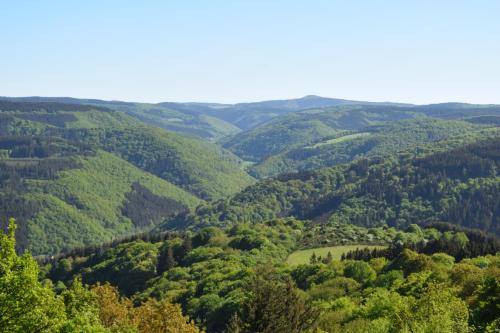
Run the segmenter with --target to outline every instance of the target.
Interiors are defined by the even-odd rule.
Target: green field
[[[361,137],[365,137],[371,135],[371,133],[367,132],[360,132],[362,133],[357,133],[343,136],[338,138],[332,139],[322,142],[321,142],[307,148],[317,148],[325,145],[338,143],[350,140],[356,139]]]
[[[296,265],[309,263],[309,260],[314,251],[317,256],[326,257],[329,251],[331,253],[334,260],[340,260],[343,253],[344,253],[358,249],[365,248],[373,249],[376,248],[384,248],[387,246],[371,245],[344,245],[340,246],[324,247],[319,248],[315,248],[304,250],[295,251],[289,255],[286,261],[288,264],[293,266]]]

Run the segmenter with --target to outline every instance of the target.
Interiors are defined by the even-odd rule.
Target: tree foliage
[[[270,272],[263,270],[257,272],[257,276],[252,279],[247,289],[249,296],[243,305],[239,314],[230,321],[228,332],[233,333],[239,332],[242,333],[299,333],[311,329],[316,322],[319,312],[304,300],[303,298],[297,291],[292,280],[288,277],[282,281]]]
[[[22,256],[17,256],[15,250],[15,223],[11,218],[9,226],[8,234],[0,233],[0,331],[8,333],[34,332],[59,332],[65,320],[64,309],[64,304],[61,299],[56,296],[49,284],[44,284],[38,281],[39,270],[37,264],[31,256],[27,253]]]
[[[8,234],[0,233],[0,331],[8,333],[31,333],[45,332],[71,333],[75,332],[112,333],[132,333],[167,332],[171,333],[190,332],[201,332],[190,320],[183,316],[180,306],[172,304],[166,300],[160,302],[150,299],[134,307],[131,300],[118,294],[118,290],[108,284],[102,285],[97,285],[91,289],[84,285],[79,278],[72,280],[69,287],[59,294],[55,293],[50,282],[40,282],[38,265],[28,252],[19,257],[15,251],[15,222],[11,220]]]

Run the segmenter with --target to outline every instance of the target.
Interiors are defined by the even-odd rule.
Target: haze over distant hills
[[[4,97],[4,99],[31,102],[53,102],[102,106],[126,113],[146,123],[156,125],[167,129],[200,137],[217,140],[222,137],[255,127],[277,116],[296,111],[313,108],[319,108],[340,105],[405,105],[394,103],[380,103],[364,102],[322,97],[312,95],[301,98],[285,100],[277,100],[232,104],[210,103],[189,103],[165,102],[156,104],[115,101],[106,101],[94,99],[80,99],[65,97],[28,97],[12,98]]]
[[[485,126],[494,126],[500,122],[500,105],[482,105],[453,102],[427,105],[415,105],[402,103],[357,101],[309,95],[301,98],[230,104],[189,102],[185,103],[167,102],[154,104],[59,97],[38,97],[4,98],[13,101],[38,102],[51,102],[89,105],[108,108],[128,115],[146,124],[157,126],[167,130],[218,143],[247,162],[250,173],[256,177],[274,176],[281,173],[336,165],[366,155],[388,153],[454,137],[453,133],[459,136],[464,133],[480,136]],[[394,121],[399,123],[386,126]]]
[[[186,210],[193,210],[199,203],[221,199],[239,192],[259,178],[273,177],[285,173],[319,169],[353,161],[366,156],[391,156],[400,152],[415,152],[446,150],[482,139],[499,137],[500,106],[453,103],[420,106],[395,103],[376,103],[307,96],[297,99],[231,104],[201,103],[164,103],[154,104],[88,99],[34,97],[14,98],[0,98],[0,164],[3,168],[0,177],[1,215],[17,217],[19,225],[19,247],[31,249],[35,253],[51,253],[94,242],[101,242],[137,231],[150,229],[170,216]]]
[[[265,1],[27,1],[1,2],[0,103],[0,333],[500,333],[500,33],[500,0],[468,1]]]
[[[308,95],[304,97],[295,99],[276,100],[230,104],[189,102],[183,103],[176,102],[148,103],[113,101],[107,101],[95,99],[81,99],[66,97],[0,97],[5,100],[35,102],[55,102],[77,104],[83,104],[107,107],[114,110],[124,112],[148,124],[155,125],[170,130],[214,141],[254,128],[276,117],[290,113],[313,109],[322,109],[335,106],[352,107],[414,108],[423,113],[432,113],[445,115],[447,111],[458,114],[460,109],[486,108],[494,106],[488,105],[477,105],[461,103],[448,103],[420,106],[405,103],[357,101]]]
[[[204,103],[167,103],[153,104],[61,98],[0,98],[0,228],[5,230],[8,216],[16,219],[16,232],[0,236],[1,248],[12,258],[31,261],[29,254],[16,258],[15,252],[31,251],[43,266],[40,274],[66,301],[73,291],[95,292],[73,282],[76,276],[86,284],[99,283],[110,292],[92,309],[106,309],[107,303],[127,316],[146,305],[135,307],[119,294],[139,303],[146,299],[172,300],[209,333],[222,333],[234,325],[231,314],[247,308],[248,283],[252,277],[262,277],[256,266],[275,269],[276,286],[271,286],[267,277],[253,284],[257,291],[264,285],[262,308],[267,307],[269,290],[274,290],[273,300],[293,292],[293,297],[276,303],[286,308],[269,313],[295,313],[287,308],[290,300],[326,310],[318,323],[326,333],[333,321],[340,332],[356,320],[346,321],[345,303],[350,312],[366,313],[365,294],[384,304],[405,304],[423,298],[422,309],[435,302],[423,297],[435,290],[425,286],[435,280],[441,294],[444,280],[452,292],[470,290],[469,275],[497,276],[500,227],[500,106],[451,103],[424,106],[349,101],[309,96],[302,99],[228,105]],[[367,313],[364,326],[352,332],[372,331],[381,324]],[[455,318],[456,304],[479,292],[457,295],[445,318]],[[39,275],[34,261],[29,267],[33,281],[38,281]],[[417,322],[421,326],[428,322],[427,315]],[[479,282],[473,282],[475,290],[484,290]],[[468,326],[465,314],[460,325]]]

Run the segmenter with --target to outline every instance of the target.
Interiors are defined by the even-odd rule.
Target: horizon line
[[[171,100],[167,99],[157,102],[133,100],[110,98],[103,97],[99,98],[93,97],[56,96],[27,95],[15,96],[7,96],[1,95],[0,99],[26,99],[30,98],[63,99],[86,100],[94,100],[106,102],[118,102],[133,103],[150,104],[155,105],[165,103],[188,104],[213,104],[226,105],[249,104],[276,101],[280,101],[299,100],[313,97],[318,98],[330,99],[342,101],[362,103],[397,104],[403,104],[417,106],[444,104],[458,104],[481,105],[500,105],[500,103],[491,103],[481,102],[481,103],[466,101],[455,101],[451,100],[445,101],[420,103],[385,100],[379,100],[381,101],[347,98],[329,97],[313,94],[307,94],[300,97],[265,99],[259,99],[234,102],[225,102],[185,100]]]

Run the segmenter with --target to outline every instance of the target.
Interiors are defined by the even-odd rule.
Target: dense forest
[[[288,254],[296,248],[305,234],[318,232],[307,228],[304,223],[293,219],[276,219],[255,225],[237,224],[225,230],[211,227],[190,234],[168,233],[161,236],[145,235],[104,246],[78,250],[64,256],[40,261],[40,270],[29,254],[19,257],[14,252],[13,222],[9,234],[1,236],[2,261],[0,283],[4,302],[0,302],[0,309],[4,315],[0,321],[0,328],[6,332],[32,331],[59,332],[199,332],[326,332],[494,332],[500,328],[498,305],[500,301],[500,256],[493,254],[500,250],[498,239],[470,230],[437,225],[424,228],[412,224],[405,232],[380,229],[353,229],[353,233],[367,233],[391,243],[384,256],[374,252],[363,255],[361,250],[346,254],[341,261],[311,256],[308,263],[291,266],[284,262]],[[471,258],[466,250],[462,259],[453,257],[454,250],[478,248],[487,239],[493,240],[490,247],[484,247]],[[428,247],[424,254],[418,244],[440,242],[450,246]],[[37,273],[42,277],[42,282],[37,281]],[[11,303],[14,298],[23,302]]]
[[[228,136],[234,135],[243,130],[248,130],[258,126],[275,117],[289,113],[314,108],[319,108],[344,105],[401,105],[394,103],[376,103],[328,98],[316,96],[306,96],[298,99],[265,101],[250,103],[224,104],[218,103],[185,103],[167,102],[154,104],[148,103],[137,103],[118,101],[108,101],[93,99],[59,98],[55,97],[38,97],[4,98],[2,99],[12,102],[53,103],[88,105],[115,110],[131,116],[142,122],[169,130],[212,141],[216,141]]]
[[[1,1],[0,104],[0,333],[500,333],[500,0],[470,1],[98,1],[27,1]]]
[[[238,191],[254,181],[242,169],[242,162],[236,156],[213,144],[162,130],[158,128],[145,125],[128,116],[105,107],[52,102],[14,102],[1,100],[0,105],[0,219],[1,226],[5,229],[8,217],[15,217],[18,223],[17,236],[18,251],[29,249],[34,254],[53,254],[86,244],[102,242],[152,228],[167,217],[194,207],[204,200],[220,198]]]
[[[495,117],[500,116],[500,106],[479,106],[447,103],[442,104],[418,106],[376,105],[350,104],[303,110],[281,114],[257,126],[222,140],[223,145],[244,159],[259,162],[274,155],[285,152],[289,150],[307,146],[340,136],[344,131],[354,131],[363,132],[362,129],[405,120],[459,120],[491,126],[495,124]],[[441,126],[449,125],[451,132],[458,126],[466,126],[466,124],[443,122]],[[431,132],[433,123],[431,122],[427,127]],[[437,135],[429,140],[438,140]],[[446,130],[441,134],[446,135]]]
[[[360,106],[339,106],[320,110],[310,110],[286,114],[275,118],[257,127],[230,137],[227,141],[223,141],[225,147],[244,159],[256,162],[291,148],[308,144],[337,134],[342,131],[351,130],[357,130],[370,125],[386,121],[397,121],[417,116],[410,112],[403,112],[395,111],[390,108],[376,109],[367,109]]]
[[[420,118],[407,120],[390,122],[385,124],[364,127],[356,131],[338,131],[333,135],[322,137],[318,140],[296,145],[285,145],[283,150],[264,159],[250,168],[249,172],[258,178],[273,176],[285,173],[329,167],[350,162],[361,157],[378,156],[390,156],[400,152],[410,151],[422,153],[427,149],[429,152],[457,147],[477,140],[500,135],[500,129],[489,123],[474,127],[470,122],[461,120],[443,120],[428,118]]]
[[[314,127],[327,131],[334,129],[353,129],[375,124],[374,121],[392,121],[423,116],[438,119],[465,119],[472,122],[489,124],[498,120],[500,109],[497,105],[480,105],[457,103],[446,103],[430,105],[414,105],[401,103],[356,101],[322,97],[311,95],[295,99],[230,104],[212,103],[183,103],[167,102],[154,104],[90,99],[43,97],[1,98],[6,102],[54,103],[68,105],[82,105],[117,111],[130,116],[144,123],[180,133],[212,141],[230,142],[238,146],[242,146],[240,139],[247,140],[248,138],[260,140],[254,133],[261,132],[275,141],[279,141],[279,135],[267,124],[274,124],[281,130],[298,134],[297,138],[310,140],[311,138],[302,134],[294,128],[295,123],[289,120],[294,119],[304,123],[307,132],[311,134],[317,133]],[[297,141],[296,137],[286,135],[293,143]],[[335,114],[340,112],[341,118]],[[251,145],[245,146],[252,149]]]
[[[276,178],[262,181],[231,197],[197,207],[195,212],[182,214],[166,222],[163,227],[169,229],[199,228],[210,225],[223,226],[237,222],[254,223],[276,217],[293,216],[298,218],[330,223],[349,223],[367,227],[388,226],[403,228],[410,224],[428,221],[443,221],[500,234],[500,203],[497,195],[500,188],[500,180],[497,171],[500,166],[500,138],[495,138],[448,151],[438,152],[417,157],[412,154],[403,154],[396,157],[360,159],[352,163],[331,168],[282,175]]]
[[[186,105],[166,102],[158,106],[88,100],[84,106],[76,99],[11,99],[0,102],[0,310],[0,332],[93,332],[136,333],[165,332],[250,333],[423,332],[495,332],[500,330],[500,173],[500,133],[495,120],[497,108],[459,104],[428,106],[366,104],[309,97],[305,99],[246,105]],[[205,127],[205,141],[164,130],[176,112],[183,113],[183,123],[175,130],[193,135],[203,120],[221,128]],[[230,127],[247,122],[248,129],[221,141],[246,161],[211,141],[226,130],[234,134],[243,129]],[[246,165],[249,172],[264,179],[257,181],[244,170]],[[187,126],[186,117],[193,117],[192,127]]]

